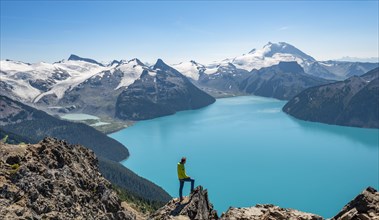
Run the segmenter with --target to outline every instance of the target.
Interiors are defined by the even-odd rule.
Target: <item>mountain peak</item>
[[[108,64],[108,66],[119,65],[121,62],[122,61],[114,60]]]
[[[294,46],[288,43],[284,42],[280,42],[276,43],[269,42],[262,48],[264,56],[268,57],[272,57],[276,54],[278,53],[281,54],[289,54],[311,62],[317,61],[314,58],[306,54]],[[251,52],[254,53],[255,53],[255,51]]]
[[[170,67],[165,63],[164,63],[162,59],[158,59],[153,68],[154,69],[159,69],[157,68],[162,69],[164,69],[168,67]]]
[[[70,61],[82,61],[94,64],[101,66],[105,66],[103,64],[98,62],[95,60],[89,58],[85,58],[78,56],[74,54],[71,54],[69,58],[67,59]]]
[[[249,54],[252,54],[256,52],[256,49],[255,48],[250,51],[249,50]]]
[[[138,65],[143,66],[145,66],[145,64],[141,62],[138,58],[135,58],[131,60],[128,62],[133,61]]]
[[[190,64],[191,63],[195,65],[199,65],[198,64],[196,61],[192,60],[190,60]]]

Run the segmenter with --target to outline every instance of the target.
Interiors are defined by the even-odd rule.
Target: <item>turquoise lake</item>
[[[251,96],[219,99],[214,104],[199,110],[183,111],[174,115],[140,122],[131,127],[109,135],[127,146],[130,152],[130,158],[122,162],[128,168],[159,185],[174,197],[178,197],[179,183],[177,179],[176,165],[182,156],[187,156],[186,173],[196,180],[195,185],[201,185],[209,191],[209,197],[219,214],[227,210],[229,206],[244,207],[268,203],[318,214],[324,217],[333,217],[347,203],[367,187],[372,186],[377,189],[379,185],[379,153],[378,148],[379,130],[345,127],[300,121],[280,111],[286,102],[273,99]],[[188,196],[190,183],[186,183],[183,194]]]

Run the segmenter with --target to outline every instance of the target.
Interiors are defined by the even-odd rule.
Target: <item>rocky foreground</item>
[[[288,209],[268,204],[245,208],[230,208],[219,216],[208,198],[208,191],[199,186],[187,197],[180,203],[176,197],[149,217],[135,211],[125,203],[121,203],[116,193],[112,190],[111,185],[106,179],[102,177],[98,169],[97,159],[93,152],[79,145],[71,145],[53,138],[46,138],[42,141],[33,145],[12,145],[0,143],[0,219],[116,219],[135,219],[140,220],[144,219],[161,220],[323,220],[321,216],[292,209]],[[379,192],[370,186],[344,207],[332,220],[379,220]]]
[[[219,217],[213,206],[208,199],[208,192],[199,185],[190,196],[186,198],[180,203],[177,198],[172,200],[150,217],[150,219],[157,220],[231,220],[323,220],[324,218],[315,214],[307,213],[292,209],[283,208],[270,204],[257,205],[253,207],[243,208],[230,208]],[[341,212],[331,219],[333,220],[379,220],[379,193],[374,188],[369,187],[360,194],[343,208]]]
[[[0,143],[0,219],[135,219],[134,215],[123,209],[120,201],[116,193],[111,189],[111,185],[106,179],[102,177],[98,169],[97,160],[93,152],[79,145],[70,145],[63,141],[51,138],[45,138],[44,140],[34,145],[9,145]]]

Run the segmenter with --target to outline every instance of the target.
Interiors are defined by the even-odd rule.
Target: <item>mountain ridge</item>
[[[291,99],[283,108],[283,111],[299,119],[330,124],[359,127],[375,128],[379,128],[379,102],[379,67],[361,76],[354,76],[342,81],[310,88],[305,90]]]
[[[13,99],[23,102],[52,114],[83,113],[116,120],[133,120],[139,118],[132,115],[120,117],[120,95],[124,96],[131,87],[135,87],[141,78],[147,79],[146,74],[154,76],[161,65],[162,69],[168,67],[175,69],[176,77],[181,78],[179,74],[187,77],[192,84],[215,97],[226,97],[252,94],[288,100],[306,88],[324,83],[333,80],[345,79],[354,75],[362,75],[372,68],[377,67],[379,63],[360,63],[329,61],[318,61],[292,45],[284,42],[274,43],[269,42],[263,48],[251,50],[248,54],[205,65],[199,63],[193,60],[173,65],[163,65],[163,60],[158,59],[155,65],[148,66],[136,58],[127,61],[123,60],[104,65],[92,59],[71,55],[71,59],[52,64],[44,63],[29,64],[18,62],[1,60],[1,71],[0,92]],[[290,77],[282,74],[272,75],[269,71],[282,62],[295,62],[303,68],[305,74],[298,78],[290,85]],[[172,115],[173,111],[168,109],[161,103],[157,105],[145,99],[137,99],[142,103],[135,103],[141,105],[152,104],[157,108],[157,112],[166,112]],[[263,79],[257,73],[264,72],[273,76],[273,80]],[[138,112],[126,109],[125,112],[138,114]],[[169,91],[168,87],[155,92]],[[172,86],[171,82],[166,82],[163,86]],[[182,96],[183,99],[189,99],[189,96]],[[196,93],[202,98],[201,92]],[[151,84],[150,89],[156,89]],[[285,95],[278,95],[285,92]],[[292,68],[293,71],[299,71]]]
[[[200,108],[206,106],[215,102],[215,99],[195,86],[184,76],[176,70],[166,64],[160,59],[158,59],[152,70],[144,70],[139,79],[132,84],[119,95],[116,105],[116,117],[121,119],[138,120],[142,120],[167,115],[173,114],[177,111]]]

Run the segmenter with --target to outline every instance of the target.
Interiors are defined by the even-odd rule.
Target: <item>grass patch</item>
[[[20,166],[17,162],[16,164],[11,165],[12,170],[18,170]]]
[[[9,172],[11,176],[15,175],[19,170],[20,166],[17,162],[16,164],[13,164],[10,166],[11,168],[10,172]]]
[[[9,136],[7,135],[6,134],[3,139],[1,139],[2,144],[3,143],[6,143]]]

